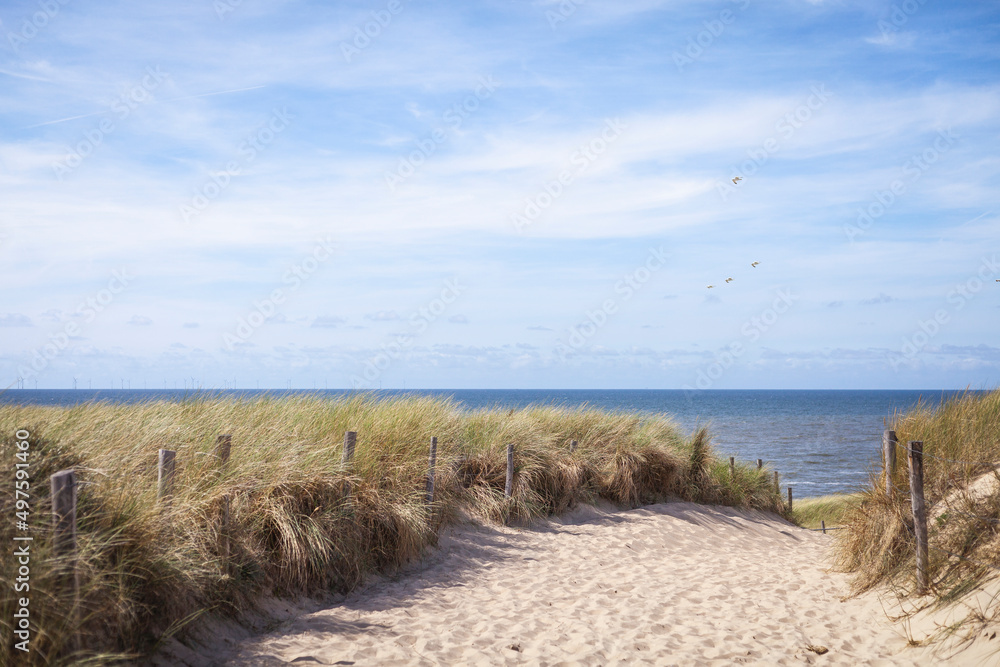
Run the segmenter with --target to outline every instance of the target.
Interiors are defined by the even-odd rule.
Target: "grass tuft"
[[[796,524],[809,529],[820,528],[823,521],[828,528],[840,526],[845,520],[846,514],[861,502],[862,494],[837,494],[801,499],[795,501],[791,518]]]
[[[891,478],[893,493],[891,498],[885,494],[885,478],[882,470],[872,472],[869,486],[848,503],[842,519],[849,529],[837,533],[837,564],[854,574],[853,587],[859,592],[887,584],[906,596],[914,591],[915,547],[906,448],[908,441],[922,441],[924,449],[924,485],[928,514],[930,596],[912,607],[915,611],[928,606],[942,607],[962,599],[967,594],[998,578],[1000,562],[1000,423],[1000,390],[986,393],[966,393],[947,400],[934,410],[922,403],[907,413],[894,415],[888,427],[896,431],[899,443],[896,469]],[[995,599],[988,609],[978,611],[959,625],[973,633],[1000,619],[1000,607]]]

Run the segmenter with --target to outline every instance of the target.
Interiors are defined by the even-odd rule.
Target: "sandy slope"
[[[876,598],[840,600],[848,591],[846,576],[828,571],[826,553],[832,537],[796,528],[773,515],[672,502],[630,511],[582,508],[565,517],[524,530],[467,524],[447,532],[429,556],[391,579],[375,580],[334,606],[298,616],[274,633],[247,639],[224,651],[221,640],[212,656],[200,651],[204,662],[236,665],[309,664],[339,665],[559,665],[563,664],[748,665],[900,665],[947,664],[904,651],[906,641],[889,624]],[[822,656],[809,647],[826,647]]]

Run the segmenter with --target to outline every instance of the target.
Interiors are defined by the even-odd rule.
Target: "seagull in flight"
[[[732,179],[733,184],[736,185],[739,181],[743,180],[742,177],[738,176]]]
[[[707,289],[711,289],[714,288],[714,285],[709,285],[708,284]]]
[[[761,262],[756,261],[751,264],[752,268],[755,268]]]
[[[734,279],[730,277],[725,280],[726,283],[729,283],[733,281]]]

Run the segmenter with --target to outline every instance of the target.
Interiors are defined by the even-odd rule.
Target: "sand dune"
[[[672,502],[629,511],[582,507],[564,517],[525,529],[465,524],[446,532],[430,555],[390,579],[374,580],[332,606],[298,616],[273,633],[248,639],[205,662],[235,665],[309,664],[330,665],[603,665],[616,664],[695,665],[890,665],[947,664],[905,652],[905,638],[888,621],[876,597],[841,600],[849,592],[845,575],[828,571],[827,551],[832,537],[796,528],[774,515]]]

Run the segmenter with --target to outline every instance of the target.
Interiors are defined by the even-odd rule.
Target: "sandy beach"
[[[211,650],[168,656],[193,663],[239,665],[317,664],[322,665],[582,665],[635,664],[676,665],[908,665],[949,664],[944,659],[907,651],[903,629],[890,624],[876,595],[848,599],[848,577],[830,570],[827,553],[833,537],[795,527],[774,515],[677,502],[626,511],[582,506],[565,516],[527,528],[486,526],[470,522],[447,530],[435,550],[389,578],[378,578],[325,608],[287,609],[287,620],[271,633],[238,639],[217,633]]]

